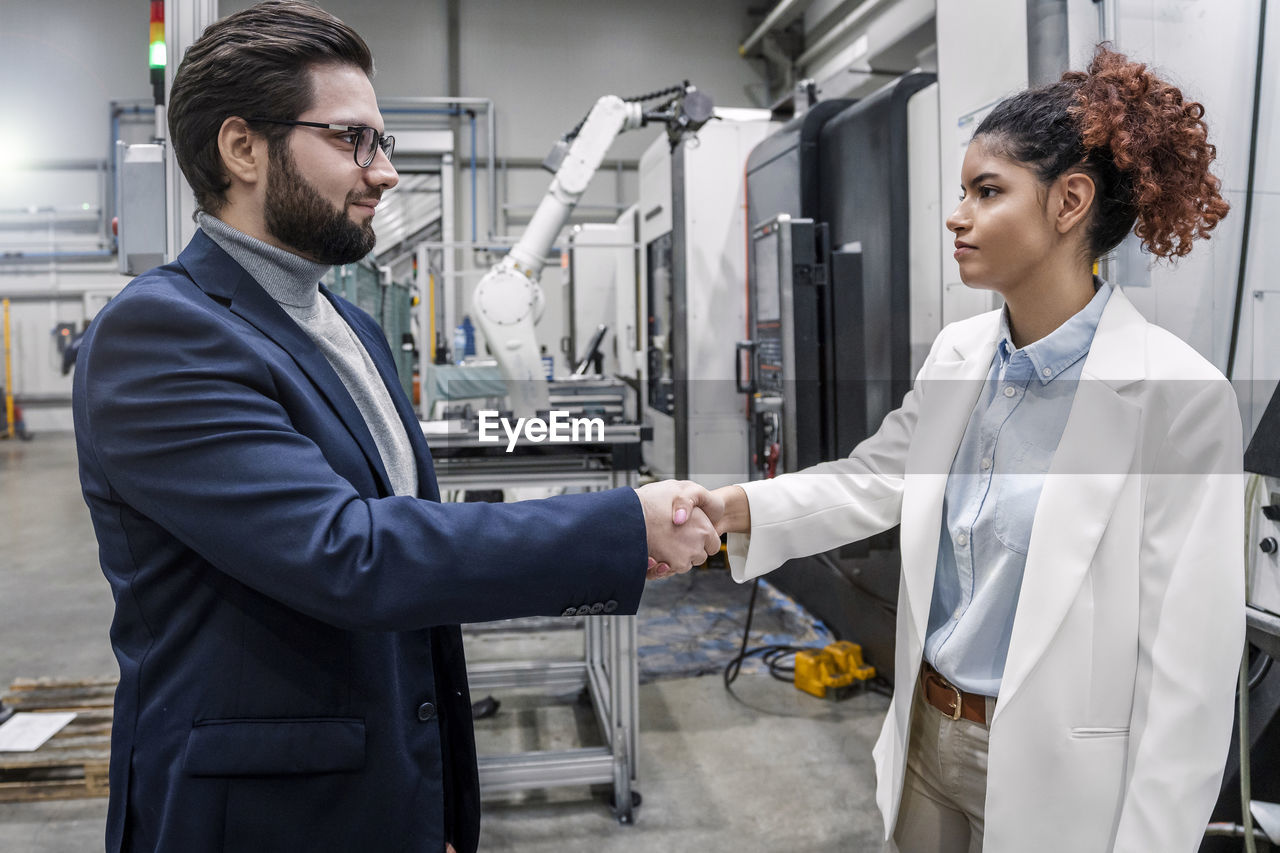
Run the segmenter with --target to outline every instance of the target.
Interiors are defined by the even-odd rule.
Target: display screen
[[[646,247],[648,307],[649,406],[668,415],[674,413],[673,340],[673,233],[669,231],[650,242]]]
[[[780,316],[780,294],[778,278],[778,233],[775,227],[771,227],[766,233],[757,235],[754,242],[753,255],[755,286],[755,308],[757,320],[777,320]]]

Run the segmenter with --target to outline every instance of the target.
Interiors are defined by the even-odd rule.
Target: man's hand
[[[689,571],[693,566],[702,564],[707,557],[720,551],[720,540],[712,518],[719,519],[724,513],[724,503],[698,484],[687,481],[664,481],[645,485],[636,490],[643,508],[650,559],[647,577],[651,579]]]
[[[672,521],[676,526],[684,524],[695,508],[701,509],[713,526],[719,525],[726,511],[726,505],[722,490],[710,491],[699,484],[691,481],[669,481],[677,489],[672,502]]]

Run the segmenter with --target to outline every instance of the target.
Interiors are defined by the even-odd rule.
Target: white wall
[[[1232,4],[1232,14],[1223,14],[1223,5],[1196,0],[1171,6],[1147,0],[1123,0],[1119,3],[1117,46],[1135,57],[1151,63],[1159,72],[1182,89],[1186,98],[1204,103],[1211,142],[1217,146],[1219,156],[1212,170],[1223,180],[1223,194],[1233,209],[1209,239],[1175,266],[1163,263],[1150,268],[1150,288],[1134,292],[1134,298],[1150,319],[1173,330],[1225,370],[1243,219],[1255,57],[1257,0],[1245,0]],[[1280,191],[1280,163],[1273,162],[1272,174],[1267,176],[1268,138],[1262,126],[1258,190]],[[1280,64],[1272,50],[1270,66],[1273,81]],[[1272,114],[1276,92],[1273,83],[1270,98],[1263,101]],[[1272,45],[1280,31],[1272,20]],[[1265,251],[1265,244],[1257,243],[1255,234],[1255,251]]]
[[[1225,371],[1227,361],[1243,222],[1259,1],[1245,0],[1228,4],[1206,0],[1118,0],[1115,47],[1135,59],[1146,62],[1205,107],[1211,140],[1219,153],[1213,169],[1233,210],[1206,241],[1198,241],[1190,256],[1175,263],[1149,263],[1147,256],[1119,265],[1113,276],[1148,318],[1176,333]],[[980,5],[939,3],[937,15],[942,137],[943,214],[956,187],[960,147],[955,117],[1020,88],[1026,81],[1025,3],[1021,0],[990,0]],[[1280,161],[1272,144],[1278,121],[1280,55],[1269,49],[1264,70],[1259,154],[1249,263],[1235,376],[1247,381],[1256,371],[1271,384],[1239,387],[1249,421],[1249,397],[1258,397],[1263,406],[1280,371],[1280,346],[1252,338],[1252,328],[1269,329],[1259,311],[1276,311],[1270,300],[1280,301],[1280,286],[1268,283],[1269,271],[1280,266],[1280,246],[1267,236],[1280,224]],[[1086,0],[1069,2],[1070,60],[1073,69],[1086,67],[1099,34],[1097,8]],[[944,260],[944,319],[950,322],[979,308],[960,300],[953,261]],[[1273,15],[1268,23],[1268,47],[1280,41],[1280,21]]]
[[[961,166],[969,139],[986,112],[1000,100],[1026,87],[1028,74],[1025,0],[988,0],[979,7],[957,3],[939,2],[936,20],[938,37],[937,52],[939,83],[940,175],[938,228],[945,235],[945,219],[952,211],[959,193]],[[942,241],[942,321],[944,325],[991,308],[997,303],[990,292],[970,289],[962,283],[949,238]]]
[[[1226,370],[1243,229],[1259,6],[1258,0],[1237,0],[1226,7],[1208,0],[1186,0],[1175,5],[1148,0],[1120,0],[1117,41],[1119,48],[1151,63],[1183,89],[1185,97],[1204,103],[1211,141],[1219,153],[1213,170],[1223,181],[1223,195],[1233,208],[1206,243],[1199,244],[1189,257],[1174,266],[1161,264],[1150,267],[1150,289],[1129,291],[1146,315],[1190,342],[1220,368]],[[1280,267],[1280,246],[1273,236],[1280,223],[1280,157],[1276,157],[1274,140],[1280,128],[1280,53],[1280,21],[1272,14],[1268,21],[1248,267],[1234,374],[1244,409],[1246,435],[1250,434],[1280,374],[1280,350],[1267,338],[1254,339],[1254,326],[1274,334],[1275,300],[1280,299],[1280,290],[1271,273]]]
[[[38,3],[0,0],[0,78],[4,83],[0,106],[6,118],[0,127],[0,247],[43,251],[102,248],[96,233],[57,231],[50,241],[46,215],[21,212],[30,207],[70,210],[100,205],[99,176],[93,171],[33,170],[17,167],[19,161],[105,159],[109,153],[109,100],[147,98],[150,92],[147,64],[148,6],[142,3],[47,0]],[[81,301],[16,301],[12,306],[12,324],[15,390],[40,397],[64,397],[70,394],[70,377],[62,377],[51,331],[57,322],[81,322],[86,315]],[[125,283],[111,261],[65,266],[46,263],[21,267],[0,264],[0,296],[33,291],[116,291]],[[27,407],[27,425],[34,431],[70,428],[69,410]],[[29,225],[38,226],[36,245],[30,243]]]
[[[0,128],[0,140],[13,143],[31,155],[44,158],[103,157],[107,138],[108,101],[113,98],[140,98],[148,96],[148,6],[123,0],[41,0],[38,4],[21,0],[0,0],[0,79],[5,80],[3,102],[7,118]],[[11,185],[8,179],[0,187],[6,204],[18,190],[36,196],[39,188],[30,184]]]

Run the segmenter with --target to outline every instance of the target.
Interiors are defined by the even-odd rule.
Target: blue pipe
[[[436,114],[456,116],[461,114],[461,110],[457,106],[452,108],[443,109],[409,108],[389,108],[380,110],[384,114]]]
[[[111,118],[112,142],[112,146],[119,138],[119,119],[121,114],[130,113],[136,115],[147,114],[154,115],[155,110],[154,107],[142,107],[135,105],[127,108],[122,107],[118,107],[113,110]],[[114,156],[114,148],[111,155]]]
[[[477,179],[476,156],[476,116],[473,110],[470,114],[471,142],[471,161],[470,166],[471,170],[472,200],[471,210],[472,226],[472,244],[477,243]]]
[[[112,257],[115,253],[109,250],[89,250],[83,251],[41,252],[37,253],[29,252],[8,252],[0,253],[0,262],[34,260],[53,260],[74,258]]]

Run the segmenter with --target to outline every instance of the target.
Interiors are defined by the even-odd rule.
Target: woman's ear
[[[245,184],[253,185],[264,179],[267,160],[267,143],[265,138],[253,132],[243,118],[233,116],[226,119],[220,128],[217,141],[224,168],[233,184],[238,181]]]
[[[1070,172],[1057,179],[1053,191],[1050,195],[1050,214],[1053,218],[1058,233],[1065,235],[1086,220],[1095,200],[1096,188],[1093,180],[1088,174],[1081,172]]]

